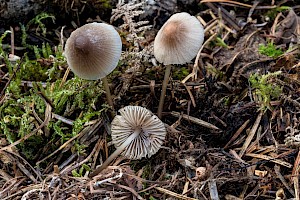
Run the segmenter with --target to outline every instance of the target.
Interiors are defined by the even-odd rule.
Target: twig
[[[273,162],[280,165],[284,166],[288,168],[292,168],[293,167],[290,163],[283,161],[279,159],[274,158],[270,156],[260,154],[248,153],[249,154],[245,154],[245,156],[254,157],[254,158],[258,158],[272,162]]]
[[[218,34],[216,33],[214,34],[207,39],[203,45],[202,45],[197,54],[194,64],[192,73],[191,73],[180,82],[183,83],[184,83],[189,79],[194,76],[194,79],[196,79],[197,75],[196,76],[197,72],[198,67],[199,68],[198,64],[201,53],[204,47],[205,46]]]
[[[30,163],[28,163],[26,159],[25,159],[21,156],[16,153],[13,152],[8,150],[5,150],[5,152],[9,153],[17,157],[22,160],[25,164],[29,166],[29,167],[36,175],[41,182],[43,180],[40,174],[41,173],[38,173],[36,169],[34,169]],[[32,178],[32,180],[34,179],[36,178]]]
[[[1,200],[8,200],[15,199],[14,197],[21,195],[21,194],[34,189],[38,189],[42,187],[42,184],[34,184],[36,185],[32,185],[22,189],[20,189],[16,192],[12,194],[11,195],[4,198]]]
[[[296,159],[294,165],[292,172],[292,177],[294,178],[292,178],[294,185],[295,195],[295,199],[298,200],[300,199],[299,181],[299,176],[300,160],[300,151],[298,148],[298,154]]]
[[[231,27],[237,31],[240,31],[241,29],[241,28],[233,17],[228,11],[221,6],[216,6],[212,3],[207,2],[206,5],[212,9],[215,13],[218,13],[220,8],[221,11],[224,19],[226,22],[227,20],[227,22]]]
[[[74,121],[75,120],[71,120],[64,117],[56,114],[54,113],[52,113],[52,117],[63,122],[64,123],[68,124],[69,125],[73,125]]]
[[[144,198],[139,195],[134,189],[127,186],[121,185],[119,184],[115,185],[121,188],[125,189],[129,191],[136,197],[140,200],[144,200]]]
[[[208,184],[210,195],[210,199],[213,200],[219,200],[219,197],[217,187],[216,181],[213,179],[209,181]]]
[[[192,103],[195,108],[196,106],[196,104],[195,99],[192,93],[190,88],[192,87],[190,86],[186,86],[186,84],[184,83],[182,83],[185,87],[188,93]]]
[[[73,165],[67,167],[60,172],[61,175],[66,174],[67,174],[74,169],[89,161],[94,154],[96,150],[97,150],[99,146],[103,145],[103,140],[98,140],[97,144],[95,146],[92,151],[89,155],[89,156],[85,158],[85,159],[78,163],[76,160],[75,165],[71,166]]]
[[[28,191],[22,196],[21,200],[24,200],[31,199],[30,195],[33,193],[38,193],[40,198],[41,198],[40,193],[43,192],[50,192],[48,190],[42,189],[33,189]]]
[[[67,146],[73,141],[76,139],[81,137],[88,132],[90,132],[94,131],[97,126],[103,121],[101,119],[98,123],[91,128],[92,127],[87,127],[82,130],[81,132],[70,139],[63,144],[57,149],[49,155],[44,158],[36,163],[38,165],[42,162],[43,162],[57,153],[61,150],[65,148]]]
[[[250,129],[250,133],[248,135],[248,137],[247,137],[245,142],[239,154],[240,157],[242,157],[246,151],[256,132],[256,130],[257,130],[260,123],[261,119],[263,115],[263,112],[260,112],[251,130]]]
[[[236,1],[228,0],[203,0],[199,2],[202,3],[206,3],[210,2],[211,3],[215,2],[224,3],[230,3],[234,5],[238,5],[249,8],[252,8],[252,5],[241,3]]]
[[[68,67],[65,72],[61,82],[60,83],[59,88],[63,88],[62,87],[66,81],[68,76],[70,72],[70,68]]]
[[[177,198],[179,199],[188,200],[198,200],[193,198],[192,198],[179,194],[176,193],[160,187],[154,187],[155,189],[161,192]]]
[[[275,165],[274,168],[274,170],[277,176],[289,192],[294,196],[295,196],[295,194],[291,187],[289,185],[280,172],[280,167],[279,165]]]
[[[184,114],[181,114],[177,112],[173,111],[172,110],[171,115],[172,115],[176,117],[181,117],[182,115],[182,118],[190,121],[201,126],[203,126],[207,128],[217,130],[221,130],[216,126],[200,119]]]

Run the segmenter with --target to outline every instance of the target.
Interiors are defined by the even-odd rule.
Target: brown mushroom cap
[[[102,23],[98,23],[94,22],[94,23],[87,24],[79,28],[72,32],[66,43],[65,50],[65,55],[70,68],[75,74],[81,78],[91,80],[96,80],[102,78],[106,76],[114,70],[117,65],[121,55],[122,43],[119,35],[117,31],[110,25]]]
[[[203,27],[197,18],[185,12],[177,13],[171,16],[165,23],[156,35],[154,43],[154,55],[157,60],[162,63],[166,65],[173,64],[183,64],[192,60],[197,54],[204,40],[204,31]]]
[[[127,106],[119,110],[120,115],[118,115],[113,119],[111,128],[112,134],[112,140],[116,148],[117,148],[124,144],[128,137],[132,137],[133,134],[138,134],[137,136],[133,136],[134,138],[126,147],[122,153],[126,157],[130,159],[140,159],[143,157],[150,157],[158,151],[163,143],[166,135],[166,130],[164,125],[162,121],[150,111],[148,109],[138,106]]]

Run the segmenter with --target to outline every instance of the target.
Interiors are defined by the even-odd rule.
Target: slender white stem
[[[157,114],[157,115],[161,120],[163,107],[164,105],[164,101],[166,93],[166,91],[168,83],[172,65],[167,65],[166,68],[163,82],[162,86],[162,90],[161,92],[159,104]]]
[[[142,129],[138,128],[125,140],[125,142],[116,149],[106,160],[103,164],[92,172],[89,176],[91,178],[97,175],[98,174],[110,164],[120,153],[122,153],[125,148],[140,134],[141,130]]]

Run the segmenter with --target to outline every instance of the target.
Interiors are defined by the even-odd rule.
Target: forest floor
[[[176,12],[189,12],[200,20],[205,29],[205,41],[196,58],[188,64],[173,66],[167,90],[162,119],[167,128],[167,135],[162,148],[150,158],[131,160],[119,156],[110,166],[91,179],[87,175],[115,151],[110,135],[111,109],[107,104],[101,81],[89,81],[78,78],[69,70],[63,51],[65,42],[73,30],[89,21],[104,22],[114,25],[122,38],[123,50],[119,65],[108,77],[116,111],[128,105],[144,106],[155,114],[157,110],[165,67],[157,62],[153,55],[153,41],[158,30],[173,13],[168,9],[167,2],[155,5],[135,2],[107,6],[107,2],[96,9],[106,9],[105,17],[83,15],[74,11],[89,9],[88,5],[75,9],[68,9],[70,21],[60,19],[60,13],[42,13],[24,24],[8,24],[5,31],[1,28],[0,54],[0,199],[136,199],[215,199],[239,200],[244,199],[299,199],[300,137],[300,6],[292,1],[256,1],[202,0],[191,7],[178,4]]]

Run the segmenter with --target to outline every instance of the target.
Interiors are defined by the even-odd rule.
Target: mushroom
[[[130,159],[140,159],[144,157],[150,157],[158,151],[162,145],[166,135],[166,129],[163,122],[155,115],[147,109],[139,106],[127,106],[119,110],[120,115],[115,116],[111,124],[111,131],[112,141],[116,148],[115,152],[109,156],[109,157],[102,165],[89,175],[89,177],[93,177],[99,173],[110,164],[113,159],[114,159],[120,154]]]
[[[177,13],[171,16],[165,23],[156,35],[154,43],[154,55],[157,60],[161,63],[166,64],[166,68],[158,109],[158,117],[161,118],[164,101],[168,82],[171,70],[172,64],[183,64],[189,62],[196,56],[198,52],[201,47],[204,40],[204,31],[203,27],[200,22],[197,18],[185,12]]]
[[[77,76],[83,79],[92,80],[102,79],[103,84],[106,91],[106,94],[109,105],[113,108],[113,103],[108,84],[106,77],[111,72],[115,69],[117,65],[121,55],[122,45],[121,39],[118,33],[113,26],[103,23],[97,23],[95,22],[84,25],[72,32],[66,43],[65,49],[64,53],[70,68]]]

